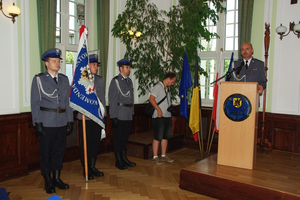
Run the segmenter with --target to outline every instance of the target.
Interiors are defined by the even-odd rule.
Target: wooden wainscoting
[[[296,115],[289,115],[269,113],[266,113],[265,131],[266,133],[264,138],[267,142],[271,144],[265,144],[266,147],[276,150],[280,150],[290,152],[296,153],[300,153],[300,116]],[[262,115],[261,111],[259,114],[259,118],[258,137],[259,138],[261,137]]]
[[[39,162],[38,141],[32,123],[31,112],[7,115],[0,115],[0,181],[6,180],[18,176],[26,174],[34,170],[39,169]],[[266,113],[265,137],[268,141],[273,149],[296,153],[300,153],[300,116]],[[150,118],[143,114],[146,104],[139,104],[135,106],[135,113],[130,135],[135,134],[144,133],[153,129]],[[179,115],[176,118],[174,130],[175,135],[179,138],[183,138],[183,146],[188,148],[199,149],[198,144],[193,138],[187,122],[184,118]],[[79,145],[79,135],[76,120],[75,120],[73,133],[67,139],[67,145],[65,161],[75,160],[80,158]],[[112,151],[112,130],[108,112],[106,130],[106,139],[102,140],[99,149],[99,154]],[[205,142],[208,133],[211,121],[211,108],[202,108],[202,119],[204,140]],[[170,151],[180,148],[182,145],[182,139],[179,139],[169,146]],[[212,147],[212,152],[217,152],[217,146],[218,136],[216,133]],[[260,131],[261,127],[262,113],[259,113],[259,118],[258,137],[261,137]],[[74,120],[78,113],[74,112]],[[179,106],[177,110],[179,114]]]
[[[4,180],[12,176],[21,175],[26,174],[28,169],[27,164],[28,158],[28,154],[30,151],[30,145],[34,145],[34,142],[28,137],[30,133],[28,129],[28,114],[19,114],[17,115],[2,115],[0,121],[0,164],[1,162],[0,169],[0,180]]]

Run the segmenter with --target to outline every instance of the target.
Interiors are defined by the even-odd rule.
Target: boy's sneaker
[[[162,165],[163,164],[159,158],[160,157],[155,157],[157,158],[153,158],[152,161],[153,162],[158,165]]]
[[[168,156],[166,154],[165,156],[160,158],[161,161],[170,162],[171,162],[175,161]]]

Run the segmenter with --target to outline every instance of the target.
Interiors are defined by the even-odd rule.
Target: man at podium
[[[238,59],[240,60],[234,62],[234,67],[233,72],[229,80],[231,81],[252,82],[257,82],[258,84],[258,93],[261,94],[266,87],[266,81],[264,64],[265,63],[260,60],[256,59],[252,57],[254,50],[251,43],[247,42],[241,45],[241,53],[242,59]]]

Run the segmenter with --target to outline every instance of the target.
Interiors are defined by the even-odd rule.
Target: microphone
[[[234,71],[237,71],[237,74],[238,76],[241,70],[244,65],[244,61],[242,61],[239,67],[235,68],[234,67]]]

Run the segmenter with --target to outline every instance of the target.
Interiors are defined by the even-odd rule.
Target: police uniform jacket
[[[67,122],[73,122],[73,112],[69,104],[69,97],[70,87],[68,77],[62,74],[58,74],[58,83],[56,84],[51,75],[47,72],[36,75],[33,79],[31,90],[31,106],[33,126],[37,122],[42,122],[44,127],[61,127],[67,125]],[[43,107],[53,109],[66,109],[65,111],[59,114],[54,112],[40,110],[40,107]]]
[[[133,86],[132,81],[128,76],[127,78],[127,82],[121,74],[119,74],[119,75],[113,78],[110,84],[109,89],[108,98],[109,96],[109,108],[110,118],[116,118],[120,120],[131,120],[133,119],[134,109],[134,103]]]
[[[248,68],[247,70],[245,66],[242,67],[238,77],[237,71],[233,72],[234,74],[231,75],[230,80],[231,81],[238,81],[237,78],[241,78],[245,75],[246,82],[256,82],[264,88],[266,88],[266,82],[265,71],[264,62],[261,61],[252,57],[251,61],[252,62],[248,63]],[[243,61],[243,59],[241,59],[239,60],[234,62],[234,68],[236,68],[240,66]],[[240,81],[245,81],[244,78]]]
[[[105,92],[103,79],[102,77],[98,75],[94,75],[94,83],[96,94],[98,98],[101,102],[104,107],[105,111],[104,116],[106,116],[106,107]],[[82,114],[80,113],[78,113],[77,118],[81,120],[82,118]],[[87,116],[86,119],[86,120],[90,120]]]

